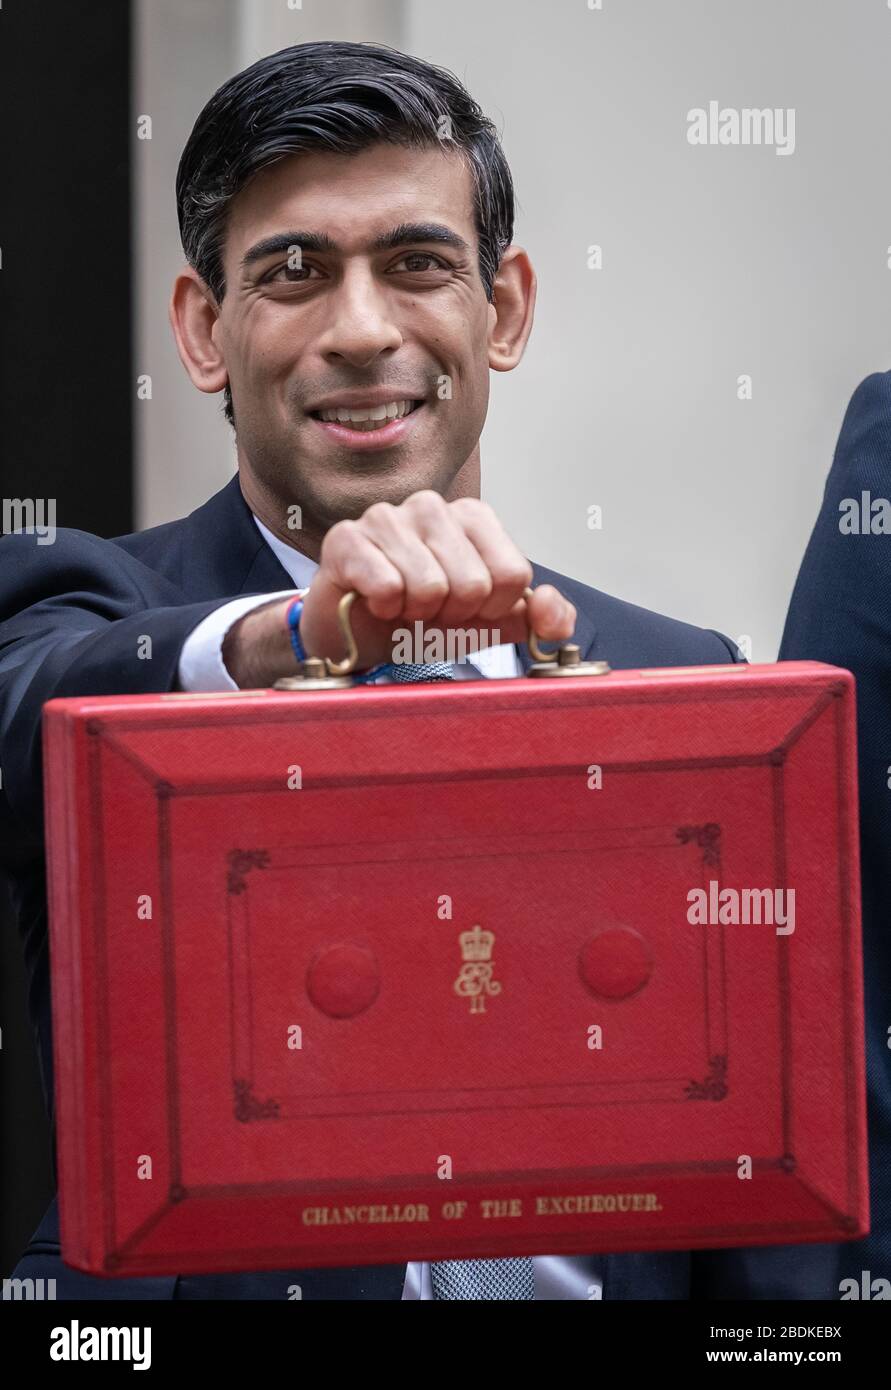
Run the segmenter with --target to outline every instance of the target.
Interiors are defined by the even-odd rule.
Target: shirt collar
[[[277,558],[294,582],[296,588],[307,587],[318,568],[318,564],[292,546],[283,541],[270,530],[256,515],[252,514],[259,531],[275,554]]]

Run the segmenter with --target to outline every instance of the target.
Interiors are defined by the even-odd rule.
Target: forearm
[[[239,689],[253,689],[271,686],[279,677],[294,674],[296,669],[296,657],[292,646],[287,620],[287,612],[294,595],[284,598],[277,598],[266,604],[259,605],[241,617],[228,629],[222,643],[222,657],[226,668]]]

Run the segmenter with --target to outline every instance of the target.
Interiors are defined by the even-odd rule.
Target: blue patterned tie
[[[534,1273],[532,1257],[453,1260],[431,1262],[430,1266],[434,1300],[475,1300],[479,1301],[534,1300]]]
[[[453,666],[444,662],[432,662],[425,664],[397,663],[389,663],[385,671],[394,682],[406,683],[413,682],[430,682],[456,679]]]

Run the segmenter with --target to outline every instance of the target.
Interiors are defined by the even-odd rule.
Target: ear
[[[526,252],[520,246],[510,246],[504,254],[494,281],[494,304],[490,305],[489,352],[489,366],[498,371],[511,371],[521,360],[532,327],[537,286],[536,275]]]
[[[219,334],[219,309],[209,288],[191,267],[187,267],[176,277],[169,305],[168,313],[180,358],[194,385],[201,391],[215,393],[222,391],[228,383],[228,374],[222,352],[217,341]]]

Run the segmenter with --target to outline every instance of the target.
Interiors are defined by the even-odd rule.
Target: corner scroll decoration
[[[259,867],[264,868],[269,864],[269,852],[262,849],[248,850],[232,849],[227,856],[228,867],[227,884],[228,893],[237,895],[243,893],[246,885],[246,875],[253,868]]]
[[[725,1098],[728,1093],[727,1078],[727,1058],[721,1054],[710,1058],[709,1070],[705,1078],[701,1081],[691,1081],[685,1088],[685,1097],[690,1100],[710,1100],[719,1101]]]
[[[236,1079],[234,1083],[235,1103],[235,1118],[243,1123],[255,1120],[277,1118],[279,1114],[279,1103],[273,1099],[261,1101],[254,1096],[250,1081]]]
[[[720,863],[720,849],[721,827],[716,823],[708,823],[698,826],[681,826],[674,832],[681,843],[695,842],[703,851],[703,864],[715,866]]]

